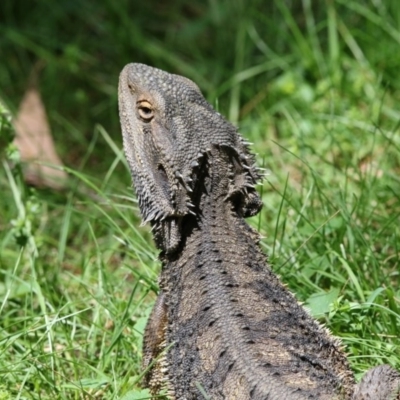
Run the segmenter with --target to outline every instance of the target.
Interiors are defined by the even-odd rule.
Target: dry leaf
[[[41,187],[49,187],[58,190],[65,188],[67,182],[68,176],[64,170],[58,168],[64,166],[55,149],[45,109],[39,93],[36,88],[30,88],[26,92],[21,102],[17,116],[14,121],[14,125],[16,132],[16,137],[14,141],[20,152],[22,161],[27,164],[24,170],[25,180],[31,184]],[[55,168],[49,166],[53,164]]]
[[[369,175],[377,178],[381,178],[383,175],[383,170],[380,169],[377,161],[373,159],[372,155],[371,154],[364,157],[359,161],[358,166],[361,173],[361,175],[365,176]]]

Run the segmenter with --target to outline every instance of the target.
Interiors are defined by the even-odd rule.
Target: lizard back
[[[258,234],[249,227],[234,204],[226,198],[230,184],[229,173],[231,156],[224,147],[214,146],[207,156],[206,182],[196,195],[200,201],[195,204],[198,216],[189,217],[184,230],[185,242],[178,259],[166,262],[161,273],[160,288],[164,295],[168,323],[165,334],[165,343],[174,343],[165,356],[166,364],[172,367],[174,373],[168,376],[168,386],[174,399],[201,399],[199,384],[210,399],[323,399],[350,398],[354,381],[346,359],[338,342],[322,327],[311,318],[279,280],[267,264],[258,244]]]

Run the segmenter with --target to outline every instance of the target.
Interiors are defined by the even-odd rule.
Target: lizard
[[[141,64],[127,64],[120,74],[118,96],[124,150],[130,169],[144,223],[150,222],[155,243],[159,250],[162,267],[159,280],[160,291],[145,330],[143,345],[143,368],[146,372],[144,382],[154,397],[164,390],[168,398],[178,400],[207,399],[217,400],[312,399],[400,399],[400,374],[388,365],[372,368],[357,385],[340,341],[334,337],[311,316],[273,272],[259,245],[260,235],[246,223],[245,218],[256,215],[263,205],[255,186],[262,177],[247,143],[233,126],[206,101],[197,85],[187,78]]]

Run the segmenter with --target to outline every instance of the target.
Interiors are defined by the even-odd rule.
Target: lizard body
[[[339,343],[305,311],[272,271],[259,246],[259,236],[244,219],[259,212],[262,203],[254,187],[260,178],[253,156],[237,130],[207,103],[197,86],[186,78],[140,64],[128,64],[121,73],[119,87],[119,106],[125,153],[130,167],[143,219],[151,223],[156,245],[161,251],[162,270],[160,278],[160,293],[145,331],[143,366],[149,368],[145,380],[154,395],[165,388],[170,399],[185,400],[209,398],[214,400],[315,399],[351,399],[355,400],[399,398],[400,374],[389,366],[383,366],[370,370],[360,384],[356,385],[346,357]]]

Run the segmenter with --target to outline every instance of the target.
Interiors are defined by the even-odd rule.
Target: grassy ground
[[[399,289],[400,253],[400,139],[399,82],[400,6],[397,1],[326,1],[317,6],[309,0],[300,2],[276,1],[265,9],[264,2],[254,0],[248,3],[196,2],[189,6],[177,1],[152,9],[149,4],[135,5],[105,1],[101,7],[90,1],[83,4],[38,2],[30,14],[4,1],[0,44],[8,62],[0,65],[1,98],[14,111],[28,72],[38,59],[46,62],[40,85],[59,150],[69,167],[72,188],[63,194],[27,187],[22,180],[17,154],[9,143],[10,132],[5,118],[1,126],[0,213],[0,399],[146,399],[149,395],[139,388],[142,332],[157,291],[158,257],[147,228],[139,228],[140,218],[130,185],[130,176],[120,151],[121,144],[116,107],[116,83],[119,70],[129,61],[141,61],[185,75],[198,82],[211,102],[240,127],[241,133],[253,142],[259,163],[270,171],[261,189],[265,205],[261,214],[250,221],[264,237],[262,244],[274,268],[300,300],[342,340],[357,378],[370,366],[388,363],[400,369],[400,293]],[[34,20],[48,10],[47,19],[37,27]]]

